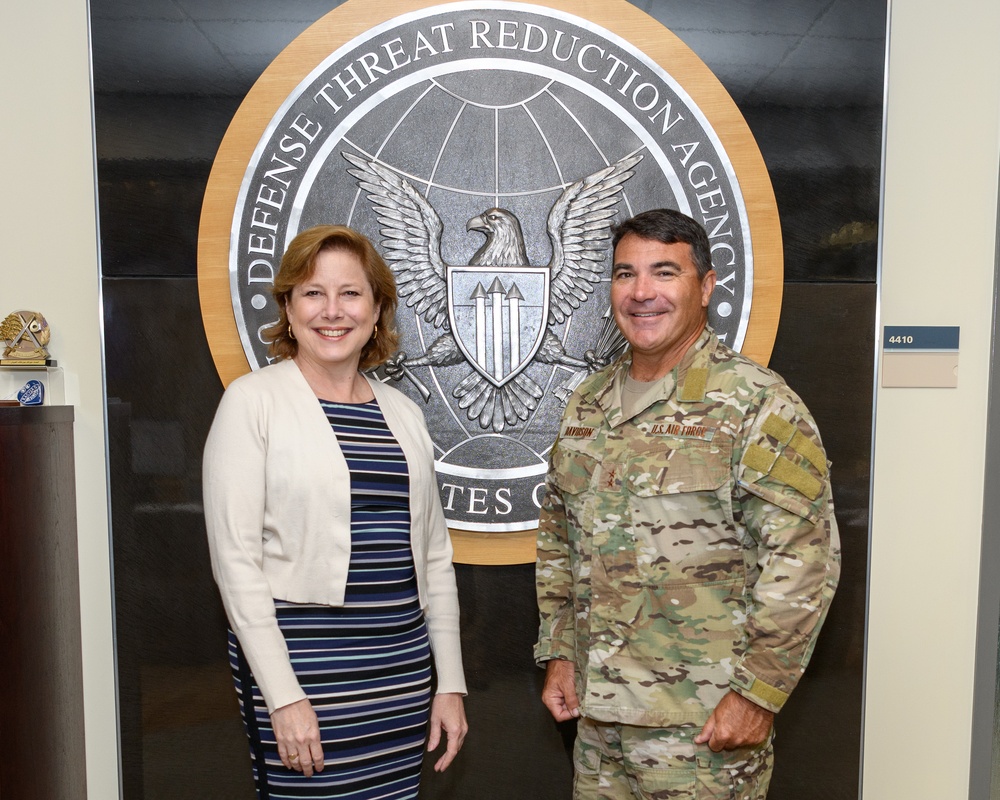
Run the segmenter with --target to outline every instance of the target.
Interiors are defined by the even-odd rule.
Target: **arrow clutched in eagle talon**
[[[430,391],[415,374],[404,362],[406,357],[405,352],[400,352],[395,360],[390,360],[386,366],[392,368],[386,370],[389,377],[398,380],[401,376],[405,376],[415,387],[423,398],[425,403],[429,402],[431,395]],[[393,375],[391,370],[399,370],[399,374]]]

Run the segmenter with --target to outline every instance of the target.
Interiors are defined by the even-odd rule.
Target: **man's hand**
[[[580,716],[579,705],[575,689],[573,662],[566,660],[554,659],[546,662],[546,675],[542,693],[542,701],[556,720],[562,722]]]
[[[699,744],[708,743],[709,748],[715,752],[760,744],[766,740],[772,728],[774,713],[748,700],[736,692],[730,690],[722,699],[714,710],[700,733],[694,741]]]

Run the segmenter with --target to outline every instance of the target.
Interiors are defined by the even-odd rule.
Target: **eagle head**
[[[491,208],[467,221],[467,231],[475,230],[486,235],[486,241],[470,260],[470,265],[499,266],[528,266],[528,260],[520,224],[516,216],[508,210],[497,208]]]

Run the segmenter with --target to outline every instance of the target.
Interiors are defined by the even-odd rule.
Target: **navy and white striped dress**
[[[352,800],[401,800],[417,796],[430,703],[431,661],[428,637],[418,597],[410,540],[409,479],[404,455],[386,423],[376,400],[361,404],[345,404],[320,401],[334,431],[351,473],[351,554],[344,607],[276,602],[277,620],[287,642],[294,671],[318,715],[325,761],[324,771],[308,778],[281,765],[268,711],[234,634],[230,633],[230,660],[250,743],[258,800],[283,800],[287,798],[338,798]]]

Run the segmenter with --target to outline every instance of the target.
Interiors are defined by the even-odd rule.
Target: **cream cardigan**
[[[203,482],[205,514],[213,572],[230,622],[271,712],[305,697],[291,667],[286,644],[276,622],[273,598],[302,603],[343,605],[350,553],[350,477],[348,467],[322,408],[295,362],[287,359],[234,380],[222,397],[205,447]],[[400,392],[369,378],[381,410],[406,459],[410,481],[411,540],[420,602],[424,611],[438,679],[437,692],[465,692],[459,634],[459,612],[450,541],[434,474],[432,445],[420,409]]]

